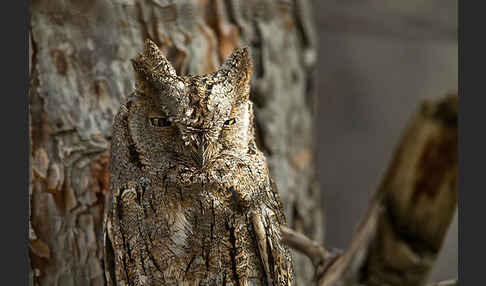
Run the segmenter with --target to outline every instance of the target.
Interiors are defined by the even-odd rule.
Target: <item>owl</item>
[[[248,48],[237,48],[218,71],[203,75],[179,76],[154,42],[147,40],[142,53],[132,60],[135,76],[135,90],[124,102],[114,120],[110,160],[110,182],[111,196],[104,222],[104,256],[105,276],[109,285],[293,285],[294,276],[290,252],[281,240],[280,225],[286,225],[281,200],[269,173],[265,158],[255,144],[252,103],[249,99],[252,63]]]

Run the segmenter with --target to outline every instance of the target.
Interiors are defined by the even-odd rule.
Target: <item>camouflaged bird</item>
[[[179,76],[154,43],[147,40],[142,54],[132,61],[136,77],[136,91],[126,99],[114,120],[111,150],[110,185],[112,195],[104,225],[105,253],[105,274],[109,285],[293,285],[294,276],[290,252],[281,240],[280,226],[286,224],[279,195],[270,177],[264,155],[255,145],[252,103],[249,98],[252,63],[248,48],[236,49],[217,72],[204,75]]]

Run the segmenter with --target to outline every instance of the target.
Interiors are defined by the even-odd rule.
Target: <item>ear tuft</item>
[[[248,46],[244,46],[236,49],[233,52],[224,62],[221,69],[223,70],[226,69],[232,71],[241,76],[241,80],[243,80],[248,83],[250,79],[253,68],[253,63],[250,55],[250,51]]]
[[[247,46],[235,49],[233,53],[226,59],[221,68],[218,72],[224,73],[228,80],[238,91],[239,96],[237,100],[241,102],[248,100],[249,94],[249,84],[251,76],[253,69],[253,63],[250,54],[250,49]]]
[[[172,76],[176,76],[175,70],[170,63],[166,58],[161,52],[157,45],[152,41],[150,39],[146,39],[145,41],[143,54],[148,60],[153,71],[161,72],[168,75]]]
[[[158,47],[154,42],[149,39],[145,41],[143,53],[140,54],[135,58],[131,60],[136,76],[136,86],[147,86],[145,81],[150,84],[153,84],[159,81],[163,77],[169,76],[173,77],[177,76],[175,70],[170,63],[166,58],[161,52]]]

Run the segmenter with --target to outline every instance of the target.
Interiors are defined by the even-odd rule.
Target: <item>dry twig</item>
[[[322,271],[318,271],[318,286],[345,285],[424,285],[428,274],[436,259],[457,206],[457,117],[458,95],[451,95],[437,102],[425,102],[419,112],[413,119],[404,136],[380,188],[374,196],[367,214],[354,236],[348,249],[329,264],[329,254],[323,247],[299,234],[284,229],[284,240],[292,247],[306,254],[317,268],[326,262],[328,266]],[[457,285],[450,281],[431,285]]]

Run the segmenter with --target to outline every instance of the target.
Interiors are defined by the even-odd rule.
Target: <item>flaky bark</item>
[[[102,222],[105,200],[108,194],[108,148],[111,136],[112,119],[122,99],[133,90],[133,74],[129,59],[135,57],[145,38],[151,38],[158,43],[180,74],[196,74],[214,71],[225,57],[237,46],[249,44],[255,63],[251,97],[255,103],[258,140],[269,161],[270,168],[280,191],[289,225],[318,241],[323,239],[323,217],[320,196],[314,177],[312,119],[314,101],[311,71],[315,61],[315,40],[308,1],[279,1],[196,0],[188,1],[137,1],[133,0],[91,1],[58,1],[36,0],[31,2],[31,74],[29,94],[31,127],[31,214],[30,255],[33,285],[104,285],[102,257]],[[314,272],[306,257],[295,254],[294,263],[300,284],[305,285]]]
[[[403,138],[381,186],[373,198],[367,215],[357,230],[347,250],[334,261],[329,261],[330,253],[321,246],[316,246],[314,242],[301,238],[297,249],[307,254],[316,265],[318,286],[343,285],[424,285],[431,269],[438,255],[457,206],[457,192],[458,140],[457,129],[458,99],[457,95],[450,95],[443,100],[436,102],[425,102],[412,121]],[[287,229],[284,233],[284,240],[295,249],[296,243],[294,237],[298,235]],[[434,285],[453,285],[458,282],[451,281]],[[307,248],[313,248],[319,250],[311,252]]]

